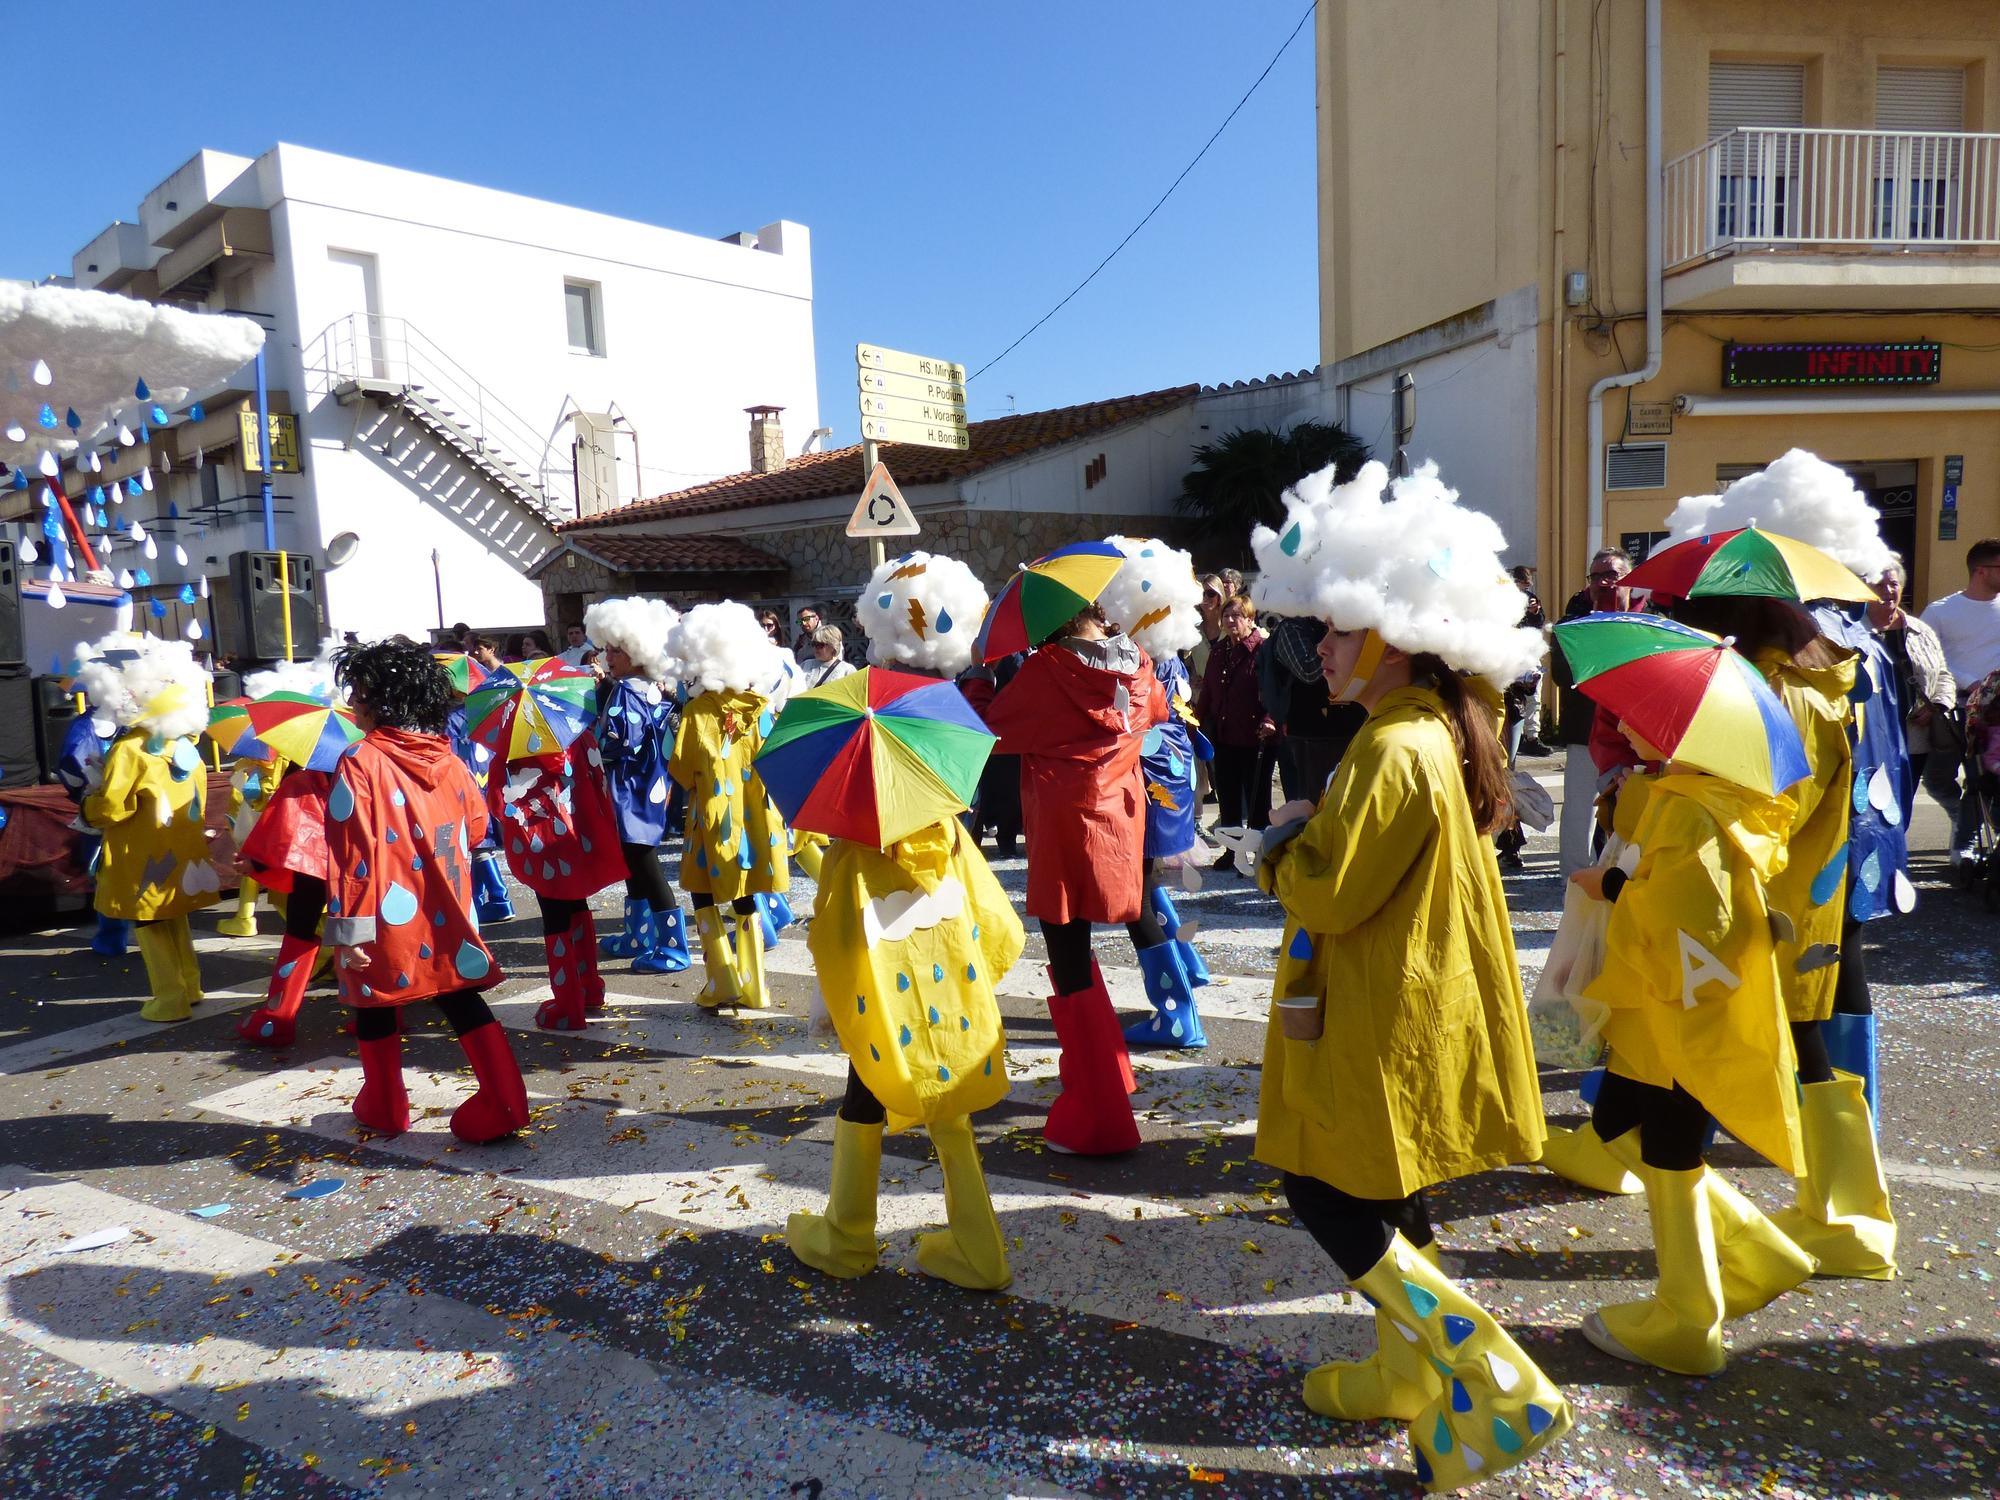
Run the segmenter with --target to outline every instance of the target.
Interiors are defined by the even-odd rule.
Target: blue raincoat
[[[1849,695],[1855,710],[1851,733],[1853,774],[1848,853],[1848,913],[1858,922],[1911,911],[1916,894],[1908,875],[1907,833],[1917,785],[1908,753],[1896,669],[1881,642],[1860,617],[1823,605],[1812,611],[1823,634],[1858,653],[1854,686]]]
[[[673,745],[675,705],[653,685],[637,678],[609,680],[600,685],[597,735],[622,843],[655,847],[665,840],[668,826],[668,804],[672,786],[667,768]]]
[[[1192,695],[1187,668],[1177,654],[1169,653],[1155,662],[1155,670],[1171,710],[1165,720],[1147,730],[1142,746],[1141,768],[1146,798],[1145,857],[1149,860],[1179,856],[1191,850],[1196,842],[1195,764],[1212,758],[1212,747],[1192,721]]]

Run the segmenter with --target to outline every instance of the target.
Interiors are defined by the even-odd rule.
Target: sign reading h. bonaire
[[[1941,371],[1941,346],[1934,341],[1870,343],[1727,344],[1723,352],[1722,385],[1727,388],[1810,387],[1850,385],[1909,385],[1938,383]]]

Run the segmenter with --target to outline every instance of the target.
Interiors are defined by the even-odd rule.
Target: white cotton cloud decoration
[[[1285,517],[1279,528],[1255,527],[1251,542],[1260,572],[1252,591],[1259,608],[1326,619],[1338,631],[1373,629],[1389,644],[1412,654],[1434,654],[1459,671],[1480,675],[1503,687],[1537,664],[1547,649],[1539,632],[1519,627],[1525,601],[1500,560],[1507,542],[1492,517],[1459,505],[1457,493],[1440,481],[1435,463],[1426,463],[1412,475],[1389,483],[1386,467],[1371,461],[1351,482],[1336,486],[1332,467],[1309,476],[1284,495]]]
[[[660,599],[638,596],[601,600],[587,608],[583,625],[588,639],[601,648],[617,648],[630,657],[640,675],[650,681],[673,686],[668,642],[681,614]]]
[[[164,740],[197,735],[208,723],[207,690],[211,676],[194,658],[192,644],[183,640],[170,641],[141,635],[135,653],[117,662],[125,698],[113,714],[123,728],[136,724]]]
[[[789,655],[769,639],[751,609],[738,601],[698,604],[680,616],[669,638],[669,671],[691,694],[709,691],[736,691],[768,696],[783,677],[782,658]]]
[[[330,703],[339,697],[333,658],[342,645],[340,637],[327,637],[322,643],[316,656],[310,660],[279,663],[271,668],[246,675],[243,680],[244,696],[255,698],[281,691],[313,696]]]
[[[1735,480],[1720,493],[1683,497],[1666,521],[1671,540],[1677,542],[1751,525],[1820,548],[1870,583],[1881,578],[1893,559],[1879,532],[1880,515],[1845,472],[1804,449],[1793,448],[1764,469]]]
[[[976,639],[990,601],[986,587],[965,563],[947,556],[916,550],[886,561],[872,572],[857,606],[857,616],[869,643],[869,661],[889,668],[906,667],[954,678],[972,664]]]
[[[1203,589],[1195,576],[1191,554],[1155,539],[1112,535],[1105,540],[1124,554],[1126,561],[1097,600],[1108,620],[1133,639],[1152,659],[1194,647],[1201,639],[1200,601]]]

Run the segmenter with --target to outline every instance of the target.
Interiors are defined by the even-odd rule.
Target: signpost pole
[[[864,438],[862,456],[864,472],[864,484],[873,473],[877,462],[877,445],[873,440]],[[869,541],[871,562],[871,570],[880,568],[886,560],[886,546],[881,536],[871,536]]]

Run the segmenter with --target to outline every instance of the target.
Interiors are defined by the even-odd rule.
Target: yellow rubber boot
[[[821,836],[794,832],[796,846],[793,851],[793,857],[807,877],[817,882],[823,861],[825,842]]]
[[[1419,1481],[1430,1492],[1456,1489],[1487,1478],[1521,1462],[1560,1437],[1572,1424],[1570,1409],[1556,1387],[1503,1327],[1397,1233],[1382,1259],[1355,1283],[1399,1329],[1412,1332],[1442,1378],[1439,1393],[1410,1421],[1407,1430]]]
[[[1727,1181],[1711,1169],[1706,1172],[1704,1191],[1710,1213],[1719,1268],[1724,1320],[1730,1322],[1757,1310],[1808,1280],[1815,1273],[1816,1261]]]
[[[241,879],[235,911],[218,922],[218,931],[227,937],[253,937],[257,935],[256,906],[260,887],[248,877]]]
[[[1315,1413],[1339,1420],[1354,1421],[1389,1419],[1409,1422],[1442,1391],[1440,1376],[1423,1353],[1416,1333],[1388,1316],[1378,1305],[1373,1319],[1377,1351],[1364,1361],[1326,1363],[1308,1372],[1304,1382],[1304,1403]],[[1437,1244],[1412,1249],[1434,1266],[1439,1265]]]
[[[1818,1276],[1893,1280],[1897,1234],[1872,1121],[1859,1076],[1837,1070],[1832,1081],[1802,1085],[1799,1111],[1807,1175],[1796,1180],[1796,1207],[1773,1216],[1775,1226],[1818,1262]]]
[[[191,1004],[200,1004],[206,999],[200,972],[197,954],[193,942],[191,927],[187,918],[184,916],[160,925],[173,929],[185,996]]]
[[[1004,1242],[986,1185],[976,1143],[968,1117],[961,1115],[933,1122],[928,1129],[938,1152],[942,1173],[948,1228],[919,1235],[916,1256],[920,1268],[928,1274],[974,1291],[1000,1291],[1012,1283]]]
[[[734,964],[738,985],[738,1006],[747,1009],[766,1009],[769,1004],[765,981],[764,949],[761,927],[755,910],[747,913],[732,913],[735,935]]]
[[[1628,1196],[1643,1192],[1643,1184],[1609,1149],[1592,1124],[1587,1123],[1573,1131],[1551,1128],[1546,1139],[1540,1164],[1566,1180],[1603,1193]]]
[[[830,1195],[824,1214],[797,1212],[788,1217],[786,1244],[800,1261],[832,1277],[857,1278],[876,1268],[878,1253],[875,1229],[883,1123],[857,1124],[836,1116]]]
[[[186,990],[176,935],[171,930],[172,922],[155,921],[135,924],[134,938],[147,974],[150,995],[139,1011],[143,1019],[161,1023],[184,1021],[192,1017],[191,1000]]]
[[[1644,1300],[1607,1306],[1585,1317],[1581,1330],[1592,1344],[1619,1358],[1690,1376],[1715,1374],[1727,1363],[1722,1340],[1724,1305],[1714,1230],[1706,1187],[1706,1168],[1674,1172],[1641,1165],[1640,1174],[1645,1187],[1654,1238],[1658,1277],[1654,1296]]]
[[[697,1003],[708,1010],[734,1006],[740,1001],[741,988],[729,935],[725,925],[724,908],[712,904],[695,910],[695,923],[701,946],[707,981],[697,998]]]

